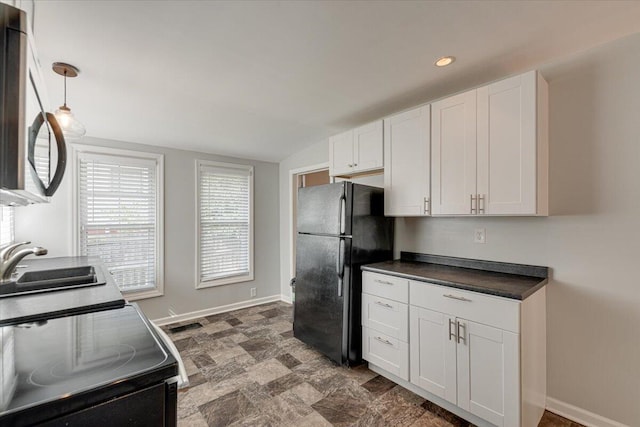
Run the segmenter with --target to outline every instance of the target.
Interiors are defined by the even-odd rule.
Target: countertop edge
[[[400,261],[420,262],[434,264],[492,272],[498,273],[513,274],[545,279],[549,277],[549,269],[548,267],[514,263],[464,258],[440,255],[418,253],[401,251]]]
[[[506,298],[518,301],[522,301],[533,294],[548,283],[548,278],[541,278],[540,282],[523,293],[515,294],[507,293],[485,288],[480,288],[476,286],[442,280],[441,279],[431,278],[382,269],[363,265],[360,270],[374,272],[429,283],[474,292]]]

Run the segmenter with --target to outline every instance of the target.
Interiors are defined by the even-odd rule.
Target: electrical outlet
[[[250,289],[250,296],[253,297],[251,298],[256,297],[257,293],[257,291],[255,287]]]
[[[478,229],[475,229],[474,234],[474,242],[482,244],[486,243],[486,229],[482,228]]]

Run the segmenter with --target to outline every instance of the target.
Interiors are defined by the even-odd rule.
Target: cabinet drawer
[[[384,298],[363,293],[362,296],[362,326],[377,330],[405,342],[408,342],[408,305]]]
[[[362,328],[363,338],[363,359],[380,367],[407,381],[409,380],[408,371],[409,356],[408,353],[408,344],[378,331],[365,327]]]
[[[407,304],[409,294],[408,289],[410,280],[392,276],[365,271],[363,273],[363,286],[362,291],[368,294],[378,296]]]
[[[520,302],[499,297],[464,290],[411,280],[410,285],[410,300],[412,305],[437,311],[517,333],[520,333]]]

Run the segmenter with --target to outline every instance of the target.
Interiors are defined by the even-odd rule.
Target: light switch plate
[[[486,229],[482,228],[478,229],[475,229],[474,234],[474,242],[482,244],[486,243]]]

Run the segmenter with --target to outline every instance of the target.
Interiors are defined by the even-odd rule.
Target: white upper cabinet
[[[548,199],[547,84],[535,70],[527,73],[498,82],[436,102],[432,105],[433,183],[433,215],[548,215]]]
[[[343,175],[347,175],[352,173],[354,160],[353,155],[353,130],[348,131],[334,136],[329,139],[330,153],[330,176]]]
[[[466,92],[450,97],[432,104],[432,134],[431,138],[432,150],[432,215],[451,215],[470,214],[475,207],[474,197],[476,193],[476,90]]]
[[[384,119],[384,177],[385,199],[385,216],[422,216],[429,215],[430,207],[430,105],[426,105]]]
[[[383,121],[381,120],[354,129],[353,136],[354,169],[358,172],[374,170],[383,168]]]
[[[478,89],[478,134],[477,138],[478,164],[477,192],[482,199],[480,205],[486,215],[548,215],[547,198],[548,155],[547,130],[547,84],[537,72],[533,71],[525,74],[494,83]]]
[[[383,120],[379,120],[346,132],[334,136],[329,139],[330,153],[330,176],[351,176],[360,173],[381,169],[383,166]]]

